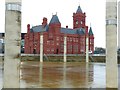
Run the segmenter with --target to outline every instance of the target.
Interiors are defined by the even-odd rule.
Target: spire
[[[89,30],[89,35],[93,35],[93,32],[91,26]]]
[[[75,12],[77,13],[81,13],[82,11],[81,7],[80,6],[79,4],[77,11]]]
[[[51,18],[50,24],[53,23],[60,23],[59,19],[57,15],[52,15],[52,20]]]

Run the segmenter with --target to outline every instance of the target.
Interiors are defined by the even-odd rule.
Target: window
[[[75,38],[73,38],[74,43],[75,42]]]
[[[59,37],[56,37],[56,41],[59,41]]]
[[[76,38],[76,42],[78,42],[78,38]]]
[[[54,41],[51,41],[51,45],[54,45]]]
[[[68,52],[72,53],[72,45],[69,44],[67,50],[68,48]]]
[[[49,38],[52,39],[53,38],[53,34],[51,33],[49,33]]]
[[[56,43],[56,45],[59,45],[59,43]]]
[[[70,36],[70,42],[72,42],[72,38]]]
[[[64,52],[64,46],[63,42],[60,46],[60,51],[63,52]]]
[[[69,38],[67,38],[67,41],[69,41]]]
[[[47,41],[48,46],[50,43],[50,41]]]
[[[92,40],[90,39],[89,43],[90,41],[90,44],[92,44]]]
[[[78,21],[76,19],[76,24],[78,24]]]
[[[63,41],[63,37],[61,37],[61,41]]]
[[[53,49],[52,47],[51,52],[54,52],[54,48]]]
[[[85,51],[85,46],[81,45],[80,50],[81,53],[84,53]]]
[[[47,52],[50,52],[50,49],[48,47]]]
[[[82,20],[81,22],[80,20],[80,24],[83,24]]]
[[[78,45],[74,45],[74,52],[77,53],[78,53]]]

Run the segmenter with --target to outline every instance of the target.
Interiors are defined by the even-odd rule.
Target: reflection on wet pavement
[[[29,61],[31,62],[21,62],[21,87],[28,87],[37,88],[35,87],[42,88],[74,88],[83,88],[92,87],[96,87],[97,83],[95,81],[94,83],[94,77],[93,79],[94,73],[94,69],[100,68],[94,65],[95,64],[90,64],[88,65],[84,63],[78,63],[80,62],[75,63],[67,62],[69,63],[53,62],[47,62],[41,63],[37,62],[33,62]],[[104,89],[105,85],[105,77],[100,78],[99,83],[102,83],[98,86],[101,88],[102,86]],[[99,70],[101,73],[105,71],[103,71]],[[97,76],[105,75],[103,74],[101,74]],[[96,75],[98,74],[97,72]],[[96,80],[97,77],[95,79]]]
[[[3,73],[2,62],[0,62],[0,90],[1,90],[3,86],[2,73]]]
[[[69,62],[65,63],[59,62],[48,62],[40,63],[36,61],[23,61],[25,62],[21,62],[20,67],[20,83],[21,83],[20,87],[23,88],[105,88],[106,84],[105,86],[105,64],[96,63],[92,63],[88,65],[89,64],[78,62]],[[2,73],[2,65],[0,62],[0,89],[3,87],[2,82],[3,84]],[[120,75],[118,76],[120,77]],[[120,78],[119,79],[120,82]],[[120,86],[119,87],[120,89]]]

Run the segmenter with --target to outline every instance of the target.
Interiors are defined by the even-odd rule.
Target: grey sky
[[[90,27],[90,22],[95,36],[95,47],[105,47],[105,0],[22,0],[22,32],[26,32],[26,26],[28,23],[32,25],[30,26],[39,25],[42,23],[42,19],[43,17],[47,17],[48,19],[48,24],[52,16],[52,14],[56,14],[57,11],[57,14],[61,23],[62,27],[65,27],[67,24],[69,28],[72,28],[73,26],[73,20],[72,15],[73,17],[73,12],[76,12],[78,5],[80,5],[82,9],[83,12],[86,12],[86,25]],[[0,23],[2,27],[1,28],[0,32],[4,32],[4,0],[0,0]]]

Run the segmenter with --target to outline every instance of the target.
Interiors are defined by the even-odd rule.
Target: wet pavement
[[[2,89],[3,84],[2,81],[3,83],[2,75],[3,77],[2,72],[3,74],[2,62],[0,62],[0,90]]]
[[[27,85],[24,84],[25,86],[30,87],[40,87],[45,88],[43,87],[47,88],[46,87],[50,88],[54,88],[71,87],[69,88],[76,87],[81,87],[79,86],[85,87],[86,83],[83,78],[85,78],[86,77],[84,69],[86,68],[84,64],[81,65],[81,66],[77,63],[72,64],[70,63],[65,64],[63,63],[55,63],[51,62],[53,63],[47,62],[49,63],[38,64],[40,63],[34,63],[27,65],[27,63],[22,63],[21,70],[21,83],[22,81],[27,82]],[[81,68],[81,69],[78,68],[82,67]],[[80,85],[78,84],[81,83]],[[42,67],[39,67],[40,66]],[[23,85],[22,86],[23,88]]]
[[[26,61],[22,62],[21,61],[20,70],[20,87],[23,88],[105,88],[106,84],[105,86],[106,81],[105,76],[105,64],[99,63],[92,63],[88,65],[89,64],[78,62],[69,62],[65,63],[59,62],[48,62],[40,63],[36,61]],[[0,88],[2,88],[2,64],[0,64]],[[120,82],[120,78],[119,76],[119,80]],[[119,69],[120,71],[120,68]]]

